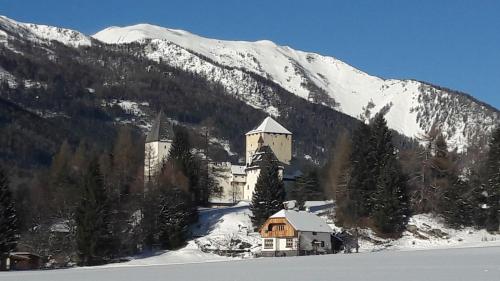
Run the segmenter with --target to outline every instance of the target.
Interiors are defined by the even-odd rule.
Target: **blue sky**
[[[92,34],[106,27],[114,25],[120,26],[146,22],[172,28],[182,29],[207,37],[232,40],[254,40],[269,39],[281,45],[288,45],[294,48],[336,57],[368,73],[386,78],[410,78],[425,81],[466,92],[500,109],[500,1],[490,0],[465,1],[461,0],[398,0],[357,0],[330,1],[258,0],[249,1],[229,0],[200,1],[112,0],[43,0],[0,0],[0,13],[19,21],[39,23],[76,29],[87,34]]]

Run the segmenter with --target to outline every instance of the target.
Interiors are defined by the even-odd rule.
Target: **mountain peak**
[[[150,24],[144,23],[123,27],[113,26],[105,29],[96,33],[92,37],[100,41],[110,44],[129,43],[146,39],[172,40],[176,37],[189,36],[196,36],[186,31],[182,30],[171,29]]]

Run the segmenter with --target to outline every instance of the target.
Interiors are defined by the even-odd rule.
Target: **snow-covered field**
[[[49,280],[53,281],[66,280],[138,280],[142,281],[155,280],[273,280],[277,278],[287,280],[435,280],[500,280],[500,235],[472,229],[453,230],[444,226],[440,219],[429,215],[417,215],[410,219],[408,231],[404,233],[402,238],[395,240],[382,240],[368,230],[361,230],[361,254],[351,254],[280,258],[251,258],[253,252],[258,251],[260,240],[259,235],[251,230],[249,203],[239,203],[237,206],[200,210],[200,222],[192,228],[193,238],[184,248],[174,251],[164,251],[148,257],[136,257],[127,262],[96,267],[78,268],[63,270],[0,273],[0,281],[21,280]],[[317,213],[325,218],[334,204],[330,201],[315,201],[306,203],[311,212]],[[226,250],[235,250],[235,257],[222,256]],[[340,230],[336,225],[331,224],[332,228]]]
[[[206,262],[237,260],[252,258],[252,254],[259,251],[260,235],[252,230],[250,216],[249,203],[242,202],[235,206],[220,208],[200,210],[200,222],[192,227],[192,232],[194,237],[187,246],[179,250],[163,252],[151,257],[135,257],[130,262],[106,265],[106,267],[113,267],[151,265],[163,265]],[[408,230],[404,232],[402,237],[396,240],[379,238],[370,230],[360,229],[360,252],[401,251],[424,250],[454,248],[487,247],[500,246],[500,234],[492,234],[485,231],[468,228],[457,230],[447,228],[440,219],[427,214],[413,216],[410,220]],[[331,207],[333,207],[333,201],[311,201],[306,203],[310,210],[326,219]],[[342,230],[329,221],[331,227],[336,231]],[[225,256],[228,250],[232,251],[234,257]]]
[[[451,281],[465,280],[470,281],[498,281],[500,277],[500,247],[491,247],[487,248],[476,248],[418,251],[391,251],[345,255],[333,255],[279,258],[262,258],[249,260],[207,263],[109,268],[80,268],[64,270],[15,272],[0,273],[0,280],[5,281],[80,281],[87,280],[126,281],[130,280],[137,281],[179,280],[228,281],[304,280],[320,281],[325,280],[350,280],[354,281],[363,280],[377,281],[394,280],[416,281],[428,280]]]

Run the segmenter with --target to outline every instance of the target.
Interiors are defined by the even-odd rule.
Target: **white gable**
[[[249,134],[262,133],[271,133],[286,134],[291,134],[289,135],[293,134],[276,121],[270,117],[268,117],[264,119],[264,120],[258,127],[248,132],[247,135]]]
[[[329,227],[325,221],[316,215],[312,213],[304,211],[286,210],[281,210],[270,217],[273,218],[284,218],[298,231],[326,232],[330,233],[334,231]]]

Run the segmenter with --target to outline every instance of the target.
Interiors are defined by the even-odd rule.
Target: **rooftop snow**
[[[264,119],[264,120],[258,127],[248,132],[247,135],[251,134],[260,133],[269,133],[286,134],[291,134],[289,135],[293,134],[272,118],[268,117]]]
[[[286,210],[281,210],[270,217],[273,218],[286,218],[289,223],[298,231],[328,232],[329,233],[334,232],[323,219],[312,213],[304,211]]]

